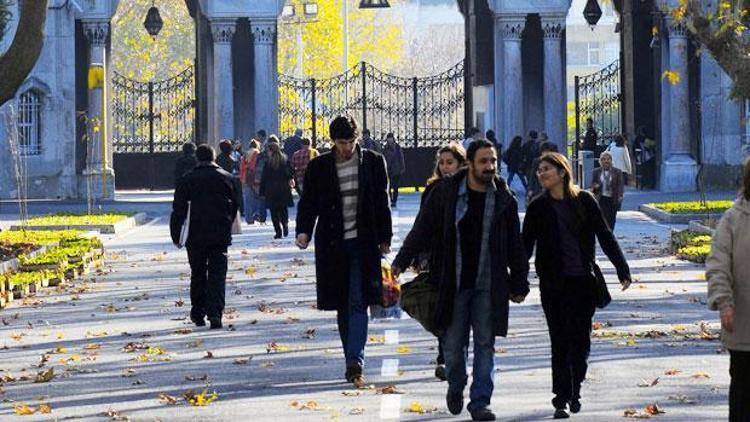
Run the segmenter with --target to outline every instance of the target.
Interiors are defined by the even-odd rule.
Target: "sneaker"
[[[436,366],[435,371],[435,377],[442,381],[446,381],[447,379],[446,370],[445,365],[440,364]]]
[[[579,400],[577,399],[572,399],[569,404],[569,408],[571,413],[578,413],[581,409],[581,404]]]
[[[557,408],[554,413],[553,418],[556,419],[564,419],[569,418],[569,415],[564,408]]]
[[[446,396],[446,403],[449,410],[451,414],[456,415],[460,414],[462,412],[464,403],[463,393],[462,391],[458,393],[454,393],[448,392]]]
[[[210,321],[210,329],[221,329],[222,327],[222,322],[220,318],[211,318]]]
[[[473,421],[493,421],[497,419],[494,413],[486,407],[480,407],[482,408],[475,409],[470,412]]]

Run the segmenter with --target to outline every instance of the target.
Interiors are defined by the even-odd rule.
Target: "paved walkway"
[[[35,409],[42,403],[49,404],[53,413],[29,416],[25,419],[142,420],[293,420],[468,419],[466,411],[458,419],[447,413],[444,400],[446,385],[433,377],[436,341],[411,319],[371,321],[365,375],[375,388],[355,391],[343,379],[344,365],[333,313],[314,310],[313,251],[297,251],[290,238],[273,242],[271,226],[246,227],[231,249],[225,328],[212,331],[189,324],[189,270],[184,250],[176,250],[169,242],[165,203],[154,222],[105,241],[109,256],[103,270],[67,288],[48,292],[0,311],[0,381],[0,420],[13,420],[14,405],[23,403]],[[707,321],[710,336],[717,330],[717,315],[706,310],[703,268],[667,257],[665,251],[669,230],[636,212],[621,212],[617,232],[638,282],[627,292],[619,292],[611,265],[604,265],[615,302],[597,314],[589,376],[583,388],[583,411],[573,418],[589,421],[621,420],[626,408],[641,412],[653,402],[665,411],[654,419],[676,421],[727,419],[728,357],[716,340],[701,339],[701,321]],[[497,381],[492,407],[502,420],[531,421],[551,419],[549,342],[534,278],[532,292],[524,304],[511,306],[510,336],[497,339]],[[396,249],[412,224],[418,205],[418,196],[406,194],[394,215]],[[205,407],[190,406],[182,396],[190,390],[216,392],[219,398]],[[34,383],[37,373],[54,367],[55,378],[45,383]],[[391,384],[404,394],[383,394],[378,390]]]

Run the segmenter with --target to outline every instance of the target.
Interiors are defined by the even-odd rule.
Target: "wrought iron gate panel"
[[[337,76],[326,79],[298,79],[281,74],[279,82],[279,95],[280,131],[283,137],[291,135],[295,128],[302,128],[310,132],[314,140],[321,141],[328,139],[328,122],[337,115],[348,114],[356,118],[362,127],[370,129],[375,139],[383,139],[387,133],[392,132],[404,147],[435,147],[447,142],[461,140],[464,128],[464,86],[463,61],[441,74],[420,78],[413,78],[397,76],[386,73],[367,63],[363,62]]]
[[[589,75],[575,77],[576,135],[576,139],[581,143],[583,138],[587,119],[592,118],[599,135],[599,142],[609,143],[614,140],[615,136],[621,134],[621,103],[622,99],[621,92],[620,64],[618,59],[599,71]],[[577,144],[575,150],[577,156]]]
[[[112,111],[113,123],[112,144],[114,153],[147,153],[179,151],[183,143],[194,140],[194,120],[195,116],[194,99],[194,71],[192,65],[178,74],[166,80],[146,82],[133,80],[115,72],[112,82]]]

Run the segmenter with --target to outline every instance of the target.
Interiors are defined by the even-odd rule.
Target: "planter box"
[[[689,222],[688,227],[689,230],[692,231],[713,236],[716,230],[712,228],[703,224],[701,220],[693,220]]]
[[[138,213],[114,224],[92,225],[50,225],[26,226],[24,227],[15,225],[11,226],[10,230],[19,230],[23,229],[28,230],[67,230],[90,231],[97,231],[104,234],[114,234],[123,232],[144,223],[149,219],[145,213]]]
[[[21,298],[25,297],[29,295],[31,291],[30,284],[12,284],[8,283],[8,290],[13,292],[14,298]]]
[[[64,285],[66,280],[65,280],[64,276],[54,276],[48,280],[48,286],[53,287],[60,285]]]
[[[30,264],[20,265],[19,268],[20,271],[29,272],[31,271],[46,270],[58,271],[69,263],[67,261],[63,261],[55,264]]]
[[[18,269],[19,265],[17,261],[17,257],[6,261],[0,262],[0,273],[5,273],[13,271]],[[39,248],[26,255],[29,257],[34,257],[41,253],[46,252],[49,248],[49,246],[40,246]]]
[[[722,213],[712,213],[704,214],[706,213],[692,214],[680,214],[668,213],[658,208],[645,204],[639,205],[639,211],[660,222],[672,224],[688,224],[694,220],[702,220],[707,218],[718,219],[724,214]]]

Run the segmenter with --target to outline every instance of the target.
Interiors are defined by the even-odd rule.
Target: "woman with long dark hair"
[[[508,186],[511,187],[512,185],[513,178],[517,175],[525,189],[528,189],[528,184],[524,173],[521,168],[523,161],[523,155],[522,146],[523,138],[520,136],[515,136],[512,140],[506,152],[503,157],[503,161],[507,165],[508,173]]]
[[[261,180],[260,195],[265,197],[266,205],[270,210],[275,233],[274,239],[288,236],[288,206],[292,199],[291,189],[293,186],[293,174],[287,162],[287,158],[281,150],[279,143],[275,142],[267,142],[268,162],[264,168]]]
[[[541,156],[536,173],[543,191],[529,204],[523,225],[523,238],[527,254],[530,259],[536,245],[535,269],[540,280],[541,301],[547,322],[551,343],[554,415],[556,419],[569,417],[566,409],[569,404],[572,414],[581,410],[580,395],[581,384],[585,378],[590,347],[590,335],[596,300],[595,292],[598,268],[595,261],[595,236],[601,247],[615,267],[624,291],[630,284],[631,279],[629,267],[615,237],[609,228],[593,195],[575,186],[570,164],[564,155],[557,153],[547,152]]]

